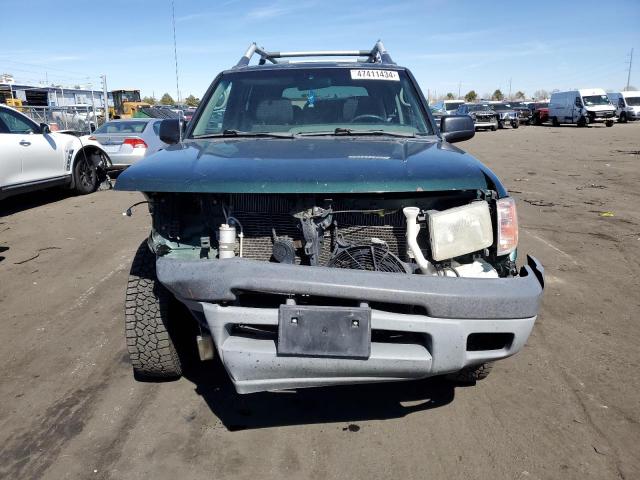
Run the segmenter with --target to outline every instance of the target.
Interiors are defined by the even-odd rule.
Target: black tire
[[[503,121],[499,120],[498,123],[498,129],[503,129],[504,127]]]
[[[446,379],[456,383],[471,384],[484,379],[489,375],[493,367],[493,363],[489,362],[480,365],[467,367],[457,372],[446,375]]]
[[[621,112],[621,113],[619,117],[619,123],[627,123],[627,117],[625,112]]]
[[[496,131],[496,129],[497,129],[495,125],[493,125],[490,127],[491,131]]]
[[[585,116],[581,116],[577,123],[577,127],[582,128],[587,127],[588,125],[588,121],[586,117]]]
[[[606,127],[612,127],[614,125],[614,121],[612,120],[607,120],[605,123]]]
[[[79,194],[83,195],[95,192],[99,185],[99,175],[97,167],[91,159],[90,156],[80,152],[77,156],[73,171],[74,181],[74,188]]]
[[[513,129],[515,129],[519,128],[519,122],[517,121],[513,121],[515,122],[511,122],[511,125]]]
[[[558,121],[557,117],[552,117],[552,125],[555,127],[559,127],[560,125],[559,121]]]
[[[126,294],[125,307],[125,332],[128,351],[136,380],[158,380],[179,378],[182,374],[182,365],[172,330],[170,312],[172,303],[176,301],[169,291],[157,280],[155,265],[156,255],[149,249],[145,240],[137,250],[131,267]]]

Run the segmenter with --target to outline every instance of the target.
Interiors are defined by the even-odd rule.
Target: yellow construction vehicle
[[[21,111],[22,104],[22,100],[17,98],[7,98],[5,99],[7,107],[8,106],[13,107],[20,111]]]
[[[132,118],[138,109],[150,107],[150,104],[141,101],[140,90],[115,90],[111,92],[114,106],[109,108],[109,114],[110,118]]]

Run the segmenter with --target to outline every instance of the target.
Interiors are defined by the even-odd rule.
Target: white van
[[[640,91],[622,91],[624,92],[607,93],[609,99],[616,109],[616,115],[620,123],[625,123],[629,120],[635,120],[640,119]]]
[[[455,114],[458,107],[464,104],[466,102],[463,100],[443,100],[431,106],[434,110],[438,111],[442,115],[451,115]]]
[[[591,123],[598,122],[605,122],[607,127],[613,126],[613,119],[615,115],[615,108],[608,99],[606,92],[602,89],[594,88],[552,93],[549,106],[549,117],[555,127],[562,123],[576,124],[580,127],[584,127]]]

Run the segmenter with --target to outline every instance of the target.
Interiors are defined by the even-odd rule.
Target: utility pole
[[[103,95],[104,115],[105,123],[109,121],[109,115],[108,94],[107,87],[106,74],[105,76],[104,74],[99,77],[102,79],[103,89]]]
[[[461,81],[459,82],[458,95],[457,99],[459,100],[461,96],[461,86],[462,82]]]
[[[628,91],[630,86],[630,76],[632,67],[633,53],[633,48],[632,48],[630,53],[630,57],[629,64],[627,81],[626,88],[625,90]]]
[[[511,100],[512,83],[512,79],[510,77],[509,82],[509,92],[508,99]]]
[[[173,31],[174,51],[176,78],[177,102],[179,105],[180,101],[179,78],[178,75],[178,67],[177,50],[176,41],[175,18],[174,1],[172,0],[171,4],[172,8],[172,21]]]

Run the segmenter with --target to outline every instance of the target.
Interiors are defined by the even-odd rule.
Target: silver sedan
[[[141,159],[169,146],[161,141],[158,135],[162,119],[150,118],[134,118],[109,121],[97,129],[89,138],[100,143],[109,156],[115,168],[121,168],[131,165]]]

